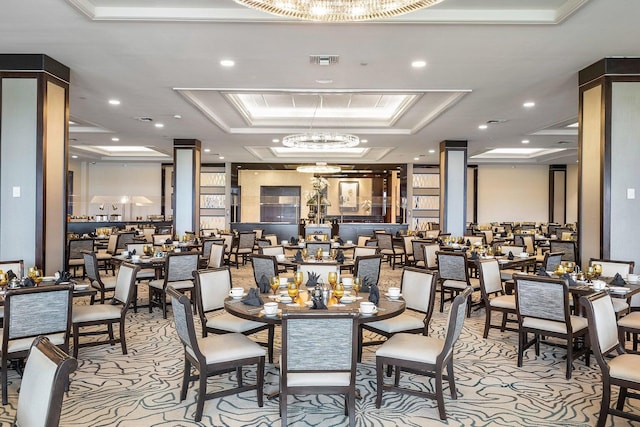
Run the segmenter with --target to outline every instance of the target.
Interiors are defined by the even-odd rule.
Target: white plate
[[[42,281],[54,281],[56,280],[55,276],[46,276],[42,278]]]
[[[267,317],[276,317],[282,314],[282,310],[280,309],[279,308],[275,314],[266,314],[263,308],[259,313],[264,316]]]
[[[614,287],[610,287],[609,290],[610,292],[615,293],[622,293],[620,294],[626,293],[631,290],[630,288],[626,287],[620,287],[616,286]]]
[[[354,297],[350,297],[344,296],[341,300],[341,302],[347,304],[352,303],[356,301],[356,298]]]
[[[377,314],[378,310],[377,306],[374,311],[370,313],[363,313],[359,307],[358,310],[359,311],[361,315],[367,316]]]
[[[281,303],[283,303],[287,304],[292,302],[292,301],[291,297],[277,297],[276,300],[277,301]]]
[[[396,300],[400,298],[401,296],[402,298],[402,294],[398,294],[400,295],[393,297],[395,296],[391,296],[389,293],[385,293],[385,297],[386,296],[389,298],[393,300]]]
[[[77,284],[75,285],[74,286],[74,290],[79,290],[77,291],[85,290],[89,288],[89,285],[87,284]]]
[[[248,295],[247,293],[243,293],[243,295],[239,296],[232,296],[229,292],[229,296],[234,299],[240,299]]]

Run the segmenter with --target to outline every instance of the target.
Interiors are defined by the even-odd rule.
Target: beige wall
[[[340,181],[354,182],[358,182],[358,212],[349,211],[351,212],[344,212],[345,215],[368,215],[363,208],[362,210],[362,203],[366,200],[372,201],[372,178],[356,178],[340,179],[336,178],[334,179],[329,179],[328,198],[332,204],[328,209],[328,215],[336,216],[340,216],[339,201],[339,195]]]
[[[566,219],[567,223],[577,223],[578,207],[578,164],[567,166],[567,176],[566,207]]]

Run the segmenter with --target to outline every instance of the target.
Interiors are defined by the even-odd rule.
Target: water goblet
[[[308,257],[308,250],[307,248],[303,248],[301,252],[302,257],[305,261]]]
[[[27,277],[28,277],[32,279],[35,277],[37,267],[30,267],[28,268]]]
[[[353,282],[352,289],[354,290],[356,299],[358,296],[358,292],[361,290],[362,286],[362,281],[360,277],[354,277]]]
[[[339,304],[341,299],[344,295],[344,287],[342,283],[340,282],[341,283],[336,283],[335,286],[333,293],[333,294]]]
[[[273,292],[274,296],[275,295],[278,289],[280,284],[279,277],[277,276],[272,276],[270,282],[270,287]]]
[[[294,273],[294,282],[296,286],[300,286],[303,282],[304,278],[304,274],[302,271],[298,271]]]
[[[291,297],[292,301],[295,301],[297,296],[298,296],[299,291],[297,285],[294,283],[289,283],[287,288],[287,292],[290,297]]]
[[[328,280],[332,287],[335,287],[337,282],[337,272],[333,272],[333,271],[328,273]]]
[[[333,260],[335,260],[337,256],[337,250],[335,249],[331,249],[329,253],[330,254],[330,258]]]
[[[594,273],[595,277],[599,277],[602,273],[602,265],[600,264],[595,264],[593,265]]]
[[[315,256],[316,260],[321,261],[323,257],[323,252],[322,248],[318,248],[316,251]]]

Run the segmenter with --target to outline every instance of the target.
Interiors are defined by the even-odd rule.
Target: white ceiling
[[[227,161],[238,162],[327,160],[332,161],[406,163],[417,157],[420,163],[437,163],[438,143],[443,140],[468,140],[470,157],[494,148],[523,147],[522,139],[530,140],[527,148],[566,149],[540,157],[521,156],[516,160],[503,159],[498,161],[537,163],[575,163],[577,130],[565,127],[577,118],[577,71],[606,56],[638,56],[640,2],[625,0],[446,0],[436,6],[384,22],[349,24],[327,24],[289,21],[248,9],[229,0],[3,0],[0,4],[0,53],[44,53],[72,68],[70,102],[72,120],[79,124],[71,126],[72,153],[88,159],[104,159],[106,151],[77,150],[74,146],[139,145],[171,155],[173,138],[197,138],[211,151],[202,155],[205,162]],[[364,156],[275,153],[273,140],[315,125],[342,129],[368,140]],[[349,99],[357,105],[378,105],[371,100],[410,96],[390,120],[352,119],[345,114],[311,124],[308,116],[315,103],[301,100],[321,94],[328,99]],[[246,105],[260,105],[256,100],[266,100],[275,110],[260,112],[270,117],[254,118]],[[338,64],[320,65],[310,63],[310,55],[338,55]],[[426,60],[426,68],[411,68],[413,60]],[[236,66],[227,68],[220,66],[221,59],[232,59]],[[122,102],[118,107],[106,103],[114,97]],[[523,108],[522,103],[535,100],[535,108]],[[497,120],[484,131],[478,125]],[[243,107],[240,98],[253,100]],[[283,109],[293,104],[302,106],[297,109]]]

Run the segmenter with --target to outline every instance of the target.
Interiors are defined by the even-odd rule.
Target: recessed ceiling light
[[[222,160],[226,157],[223,156],[219,156],[219,159]]]
[[[69,121],[68,124],[71,125],[75,125],[76,123],[72,121]]]
[[[427,151],[432,154],[436,152],[435,151],[434,149],[431,149]]]
[[[483,130],[488,128],[488,125],[484,124],[480,125],[479,124],[478,128]]]
[[[172,117],[175,119],[182,119],[182,116],[180,114],[176,114]]]
[[[316,79],[315,82],[319,84],[330,84],[334,82],[333,79]]]
[[[531,101],[526,101],[528,102],[523,103],[523,107],[528,108],[534,107],[535,106],[535,102]]]
[[[156,123],[154,126],[158,128],[163,128],[164,126],[164,124],[160,123]]]
[[[280,142],[280,140],[276,138],[272,139],[273,144],[274,143],[276,143]]]
[[[414,161],[418,161],[419,159],[419,157],[414,157]]]
[[[366,139],[361,139],[360,142],[363,143],[368,143],[368,140]]]
[[[111,99],[107,102],[109,102],[109,104],[114,105],[120,105],[121,102],[119,100],[115,99]]]
[[[120,140],[120,138],[116,137],[112,137],[111,140],[115,142],[121,141]]]
[[[232,67],[236,64],[235,63],[233,60],[225,59],[227,60],[222,60],[220,61],[220,65],[224,67]]]
[[[411,63],[412,67],[417,68],[422,68],[426,66],[426,61],[422,60],[416,60]]]
[[[524,144],[528,144],[530,141],[527,139],[525,139],[521,141],[523,145]]]
[[[71,156],[73,159],[77,159],[79,157],[77,155],[73,155]]]
[[[208,153],[212,150],[208,148],[207,148],[203,150],[205,151],[204,152]]]
[[[579,123],[577,122],[570,124],[565,127],[569,128],[577,128],[579,125]]]

